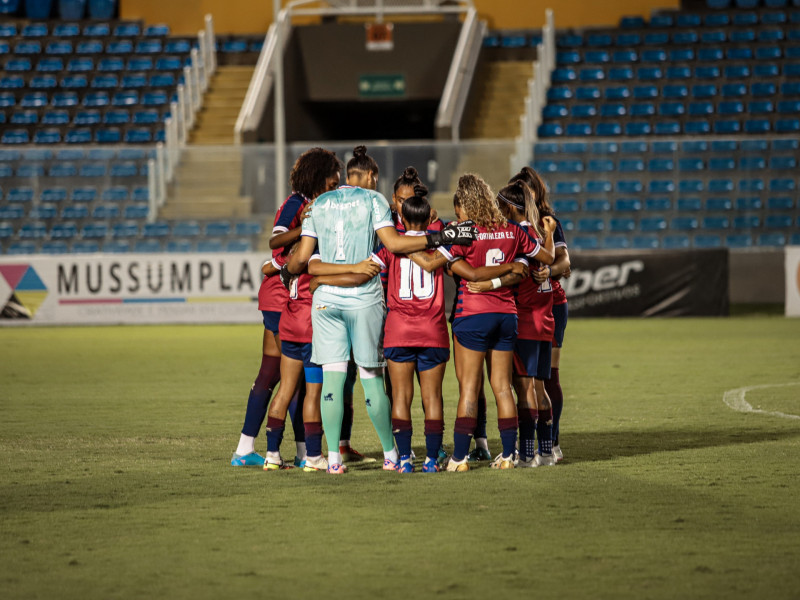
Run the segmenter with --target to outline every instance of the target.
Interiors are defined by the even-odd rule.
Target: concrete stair
[[[234,132],[235,124],[252,77],[254,67],[247,65],[225,65],[219,66],[210,83],[209,88],[204,97],[203,107],[196,117],[194,128],[190,133],[188,143],[198,145],[230,145],[234,143]]]
[[[512,139],[519,135],[519,119],[524,111],[524,101],[527,94],[527,82],[533,75],[532,61],[487,61],[480,66],[476,75],[476,80],[480,85],[475,86],[473,96],[467,109],[467,115],[461,136],[466,139]]]

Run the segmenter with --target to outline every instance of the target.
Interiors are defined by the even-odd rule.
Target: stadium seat
[[[688,231],[693,230],[698,228],[698,222],[697,218],[693,217],[673,217],[670,223],[670,229],[681,231]]]
[[[699,38],[698,34],[694,31],[688,30],[690,31],[681,31],[677,32],[672,35],[672,42],[677,45],[690,45],[698,43]]]
[[[797,168],[797,161],[794,156],[772,155],[769,160],[769,165],[770,169],[779,170],[792,170]]]
[[[28,131],[24,129],[8,129],[3,131],[0,141],[3,144],[26,144],[30,142],[30,137]]]
[[[610,193],[612,190],[612,185],[610,181],[604,180],[591,180],[586,183],[585,187],[585,191],[589,194],[595,194]],[[591,169],[591,161],[590,163],[590,171]],[[610,206],[603,210],[607,210]]]
[[[677,207],[679,211],[686,212],[691,212],[698,211],[702,209],[702,200],[698,197],[688,196],[690,197],[682,197],[678,199],[677,203]]]
[[[636,102],[638,103],[631,104],[629,110],[631,116],[651,116],[655,114],[656,109],[654,103],[644,102]]]
[[[735,206],[737,210],[742,211],[747,211],[758,210],[762,208],[762,203],[760,197],[737,197]]]
[[[553,102],[557,102],[563,100],[567,100],[572,98],[573,94],[572,90],[568,87],[564,86],[553,86],[548,90],[547,97],[548,101]]]
[[[608,70],[608,80],[613,81],[628,81],[634,79],[634,73],[632,67],[613,67]]]
[[[576,231],[580,233],[591,233],[603,231],[605,226],[603,219],[599,218],[582,218],[577,221]]]
[[[758,235],[758,242],[759,246],[784,246],[786,243],[786,239],[784,234],[780,233],[762,233]]]
[[[614,203],[614,209],[618,212],[637,212],[641,210],[642,204],[640,200],[636,198],[617,198]],[[640,182],[635,182],[639,184],[638,187],[642,187]],[[636,193],[626,191],[622,193]]]
[[[667,211],[671,209],[672,205],[671,200],[667,197],[648,197],[645,201],[645,210],[650,211]]]
[[[707,216],[702,219],[701,225],[703,229],[714,230],[722,230],[730,228],[730,221],[728,217],[722,216]]]
[[[202,240],[197,243],[197,252],[204,253],[218,253],[223,251],[223,246],[222,241],[218,240]]]
[[[655,194],[666,194],[671,193],[675,191],[675,183],[671,180],[651,180],[648,185],[648,192]]]
[[[729,197],[715,196],[711,196],[706,201],[706,209],[710,211],[724,211],[731,210],[733,205]]]
[[[785,133],[796,132],[800,131],[800,119],[794,118],[792,119],[780,119],[775,122],[775,131],[778,133]]]
[[[164,106],[168,104],[167,94],[162,91],[152,91],[150,92],[145,92],[142,98],[142,106]]]
[[[609,220],[609,231],[616,233],[625,233],[633,231],[636,229],[636,221],[632,218],[624,218],[616,217]]]
[[[42,222],[27,222],[22,224],[18,231],[19,238],[24,239],[35,239],[40,240],[46,238],[48,234],[48,230],[46,224]]]
[[[572,137],[581,137],[588,136],[592,134],[592,128],[591,124],[587,123],[567,123],[566,135]]]
[[[621,159],[618,164],[618,171],[622,173],[635,172],[645,171],[645,164],[643,159],[637,158],[635,159]]]
[[[181,69],[183,65],[180,58],[176,56],[167,56],[157,59],[155,65],[155,69],[161,71],[173,71]]]
[[[765,227],[768,229],[787,229],[792,227],[792,215],[786,214],[772,214],[765,217]]]
[[[694,73],[696,78],[703,80],[712,79],[716,79],[720,77],[721,73],[719,67],[715,66],[707,65],[701,65],[696,67]]]
[[[55,202],[58,203],[66,201],[67,197],[67,190],[63,187],[55,187],[51,188],[46,188],[42,190],[40,197],[41,202],[51,203]]]
[[[655,158],[648,161],[648,170],[652,172],[668,172],[674,170],[674,161],[671,159]]]
[[[694,236],[694,247],[702,249],[722,247],[722,239],[720,235],[714,234],[698,234]]]
[[[589,213],[596,212],[603,213],[608,211],[611,209],[611,205],[609,201],[603,198],[588,198],[584,203],[584,211]]]
[[[625,126],[625,131],[626,135],[634,136],[647,135],[652,132],[652,128],[649,122],[628,122]]]
[[[40,204],[40,205],[32,207],[27,216],[27,220],[44,221],[52,220],[57,217],[58,213],[57,207],[53,205]]]
[[[632,248],[640,250],[653,249],[657,249],[659,246],[659,240],[658,236],[652,235],[638,235],[633,237],[632,242]]]
[[[657,67],[641,67],[636,70],[638,81],[655,81],[659,80],[663,78],[663,72],[661,68]]]
[[[565,68],[557,68],[552,72],[552,76],[551,80],[554,84],[561,83],[565,83],[577,80],[577,74],[575,70],[571,68]]]
[[[615,164],[613,160],[607,159],[593,159],[588,162],[587,166],[587,170],[591,172],[611,172],[615,170]]]
[[[597,115],[597,110],[595,104],[574,104],[571,109],[571,116],[578,119],[585,118],[589,118],[593,117]]]
[[[680,249],[685,249],[690,247],[690,243],[689,236],[684,234],[671,234],[663,237],[662,242],[662,247],[665,249],[671,249],[675,250]]]

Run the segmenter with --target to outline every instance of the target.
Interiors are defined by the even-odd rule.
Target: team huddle
[[[411,405],[417,378],[424,411],[425,455],[421,472],[466,471],[472,461],[489,460],[494,469],[554,465],[562,458],[558,438],[563,397],[558,376],[560,353],[567,317],[566,298],[558,280],[569,275],[569,258],[563,232],[547,201],[545,184],[531,168],[524,168],[496,195],[478,175],[466,174],[460,177],[453,201],[457,221],[447,224],[437,218],[427,199],[428,191],[412,166],[395,181],[391,204],[377,189],[379,165],[359,145],[346,165],[346,185],[339,187],[341,164],[333,152],[313,147],[298,158],[289,177],[293,192],[277,212],[270,245],[274,256],[264,264],[259,300],[265,327],[261,368],[250,393],[240,441],[230,464],[237,466],[262,466],[266,470],[299,467],[308,472],[346,473],[346,463],[365,458],[350,446],[353,389],[357,374],[364,391],[366,408],[384,451],[383,470],[413,473]],[[451,344],[445,308],[444,276],[454,277],[458,291],[449,317],[459,397],[451,455],[444,451],[443,381]],[[493,460],[487,445],[484,363],[496,402],[502,450]],[[280,451],[288,412],[291,418],[297,448],[293,465],[283,461]],[[255,452],[255,441],[266,418],[267,456]],[[323,431],[327,441],[327,459],[322,452]]]

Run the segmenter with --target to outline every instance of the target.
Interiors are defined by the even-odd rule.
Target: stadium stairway
[[[250,65],[220,65],[210,83],[209,88],[205,95],[203,109],[198,113],[195,125],[189,136],[189,143],[199,145],[233,145],[233,139],[235,124],[249,85],[253,73],[254,67]]]

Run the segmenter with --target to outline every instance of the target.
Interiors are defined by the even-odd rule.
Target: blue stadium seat
[[[715,85],[711,84],[698,84],[692,86],[691,91],[693,98],[699,99],[714,98],[717,94],[717,89]]]
[[[557,104],[548,104],[543,108],[542,115],[543,119],[548,120],[552,120],[567,117],[569,113],[568,109],[565,105]]]
[[[191,44],[188,40],[174,39],[165,40],[164,51],[167,54],[188,54],[191,50]]]
[[[679,180],[679,189],[680,193],[691,193],[702,192],[704,188],[704,184],[702,180],[696,179],[689,180]]]
[[[48,231],[46,224],[42,222],[28,222],[22,224],[18,231],[19,238],[24,239],[43,239],[47,237]]]
[[[122,254],[127,253],[131,251],[131,246],[130,241],[126,240],[118,239],[106,241],[103,245],[102,250],[105,253],[118,254]]]
[[[647,142],[638,140],[636,141],[628,141],[622,142],[621,147],[621,153],[626,154],[641,154],[649,152],[649,146]]]
[[[173,226],[172,234],[176,237],[196,237],[200,235],[200,227],[198,223],[194,221],[178,221]]]
[[[691,102],[688,107],[688,111],[689,115],[694,116],[702,116],[709,115],[714,113],[714,107],[713,103],[709,102]]]
[[[547,97],[548,101],[553,102],[570,99],[574,96],[571,88],[564,86],[553,86],[548,90]]]
[[[139,226],[137,222],[133,221],[126,221],[115,223],[112,228],[112,237],[117,239],[134,238],[139,236]]]
[[[160,54],[163,50],[163,46],[161,40],[155,39],[145,39],[137,42],[134,51],[137,54]]]
[[[558,169],[558,163],[553,160],[535,160],[532,165],[535,170],[540,173],[555,173]]]
[[[19,105],[24,108],[40,108],[48,105],[48,94],[44,92],[32,92],[24,95]],[[59,94],[55,94],[53,105],[57,106],[56,98]]]
[[[174,75],[171,73],[155,73],[150,77],[149,82],[150,87],[157,88],[170,88],[176,85],[176,81]]]
[[[704,163],[703,159],[695,157],[687,157],[679,159],[678,163],[678,167],[680,171],[700,171],[704,170]]]
[[[628,122],[625,126],[625,131],[626,135],[635,136],[643,135],[647,135],[651,133],[652,129],[650,123],[646,122]]]
[[[695,67],[694,73],[696,78],[704,80],[711,79],[716,79],[720,77],[721,73],[719,67],[712,65],[701,65]]]
[[[632,67],[613,67],[608,70],[608,80],[613,81],[628,81],[634,79],[634,73]]]
[[[688,196],[690,197],[682,197],[678,199],[677,203],[677,207],[679,211],[685,212],[689,212],[698,211],[702,209],[702,200],[698,197]]]
[[[708,191],[714,194],[733,191],[734,187],[734,182],[730,179],[711,179],[708,183]],[[712,162],[715,159],[711,159]]]
[[[640,200],[636,198],[617,198],[614,203],[614,209],[618,212],[637,212],[641,210],[642,204]],[[630,193],[629,191],[624,193]]]
[[[605,103],[600,105],[600,115],[607,118],[611,117],[615,117],[624,116],[627,112],[624,104],[616,103]],[[606,91],[608,98],[608,88]]]
[[[770,46],[761,46],[756,49],[756,58],[759,60],[777,60],[781,58],[782,54],[781,48],[775,44]]]
[[[739,168],[744,171],[761,170],[766,168],[766,161],[764,157],[760,156],[745,156],[740,158],[739,163]]]
[[[23,241],[11,243],[8,247],[6,253],[10,255],[26,255],[35,254],[37,251],[37,246],[35,242]]]
[[[663,72],[661,68],[657,67],[639,67],[636,72],[637,74],[637,78],[641,81],[655,81],[659,80],[663,78]]]
[[[551,80],[554,84],[559,83],[564,83],[577,80],[577,74],[575,69],[569,68],[557,68],[552,72],[552,76]]]
[[[790,178],[786,178],[780,179],[775,178],[770,180],[769,186],[769,190],[774,192],[777,191],[779,192],[784,191],[794,191],[796,188],[795,180]]]
[[[659,158],[655,158],[648,161],[648,170],[652,172],[668,172],[674,170],[674,160],[670,158],[670,159]]]
[[[699,40],[698,34],[694,31],[689,30],[687,31],[678,31],[672,35],[672,43],[679,45],[689,45],[696,44]]]
[[[673,217],[670,223],[670,229],[681,231],[688,231],[693,230],[698,228],[698,222],[697,218],[693,217]]]
[[[686,80],[691,78],[692,74],[690,67],[682,65],[680,66],[672,66],[667,68],[665,77],[669,80]]]
[[[155,69],[161,71],[173,71],[181,69],[183,66],[180,57],[174,56],[167,56],[157,59],[155,65]]]
[[[767,133],[770,131],[771,127],[770,121],[767,119],[747,119],[744,123],[744,131],[747,133]]]
[[[47,173],[48,177],[58,177],[65,178],[76,177],[78,173],[78,170],[76,165],[72,163],[54,163],[49,168]]]
[[[575,181],[558,181],[555,185],[553,193],[560,196],[563,195],[572,195],[577,194],[581,192],[581,186],[579,182]]]
[[[10,120],[11,124],[20,125],[33,125],[38,123],[38,113],[35,111],[15,111],[11,116]]]
[[[722,247],[722,237],[717,234],[698,234],[694,236],[694,247],[702,249]]]
[[[95,201],[97,196],[97,192],[96,188],[89,186],[82,186],[71,189],[70,200],[73,202],[79,202],[90,203]]]
[[[638,235],[633,237],[632,242],[632,248],[640,250],[653,249],[657,249],[659,246],[659,240],[658,236],[652,235]]]
[[[39,75],[32,78],[29,83],[29,87],[33,89],[52,89],[58,86],[58,83],[55,77],[47,75],[45,76]]]
[[[630,248],[630,241],[626,235],[611,235],[604,237],[602,244],[602,248],[605,249],[614,250],[625,249]]]
[[[613,42],[612,38],[609,34],[601,33],[590,33],[587,37],[586,41],[586,45],[593,48],[611,46]]]
[[[733,205],[729,197],[715,196],[711,196],[706,201],[706,209],[710,211],[724,211],[731,210]]]
[[[604,50],[589,50],[585,52],[584,61],[588,64],[599,64],[601,65],[610,62],[610,55],[608,51]],[[579,59],[575,62],[580,62],[580,57]],[[576,51],[575,54],[579,54]]]
[[[576,231],[580,233],[591,233],[603,231],[605,226],[604,222],[602,218],[582,218],[577,221]]]
[[[587,123],[567,123],[566,135],[572,137],[580,137],[592,135],[592,129],[591,124]]]
[[[574,104],[571,109],[571,114],[572,118],[589,118],[593,117],[597,115],[597,110],[595,104]]]
[[[580,52],[573,50],[562,50],[557,52],[556,61],[558,65],[580,64],[582,60]]]
[[[639,158],[633,159],[621,159],[618,164],[618,171],[622,173],[635,172],[640,172],[645,170],[645,165],[644,160]]]
[[[778,102],[777,109],[780,114],[795,114],[800,113],[800,100],[783,100]]]
[[[730,221],[728,217],[722,216],[707,216],[702,219],[702,228],[712,230],[722,230],[730,228]]]
[[[591,180],[586,182],[585,191],[590,194],[594,194],[609,193],[612,191],[612,185],[610,181],[604,180]],[[591,160],[589,164],[590,169],[588,170],[592,170]],[[607,209],[610,209],[610,205],[608,205]]]
[[[675,183],[671,180],[651,180],[648,185],[648,192],[654,194],[664,194],[671,193],[675,191]]]
[[[3,131],[2,136],[0,139],[0,143],[5,144],[26,144],[30,142],[30,137],[28,131],[24,129],[8,129]]]
[[[559,144],[551,142],[537,142],[534,146],[534,155],[540,155],[557,154],[559,151]]]
[[[780,233],[763,233],[758,235],[758,244],[761,246],[784,246],[786,243],[786,239],[784,234]]]
[[[792,138],[779,138],[772,141],[772,150],[777,151],[787,151],[800,150],[800,140]]]
[[[583,209],[585,212],[592,213],[596,212],[603,213],[609,211],[611,208],[610,202],[603,198],[588,198],[584,203]]]
[[[752,49],[748,46],[743,46],[739,47],[729,47],[726,52],[726,56],[728,60],[749,60],[753,58],[753,54]]]
[[[538,129],[538,134],[540,138],[558,137],[564,135],[564,128],[560,123],[556,122],[547,122],[540,125]]]
[[[724,56],[723,50],[718,47],[707,47],[703,48],[699,48],[697,56],[698,60],[704,62],[715,62],[723,60]]]
[[[629,49],[622,49],[620,50],[616,50],[612,53],[611,58],[613,63],[627,64],[637,62],[638,60],[638,54],[635,50]]]
[[[40,204],[40,205],[32,207],[27,216],[28,220],[43,221],[52,220],[56,218],[58,213],[57,207],[53,205]]]
[[[765,217],[765,227],[769,229],[787,229],[792,227],[792,216],[788,214],[772,214]]]
[[[780,119],[775,122],[775,131],[778,133],[785,133],[796,132],[800,131],[800,119],[796,118],[789,119]]]
[[[610,86],[605,88],[604,97],[608,100],[615,101],[628,99],[631,95],[630,88],[626,86]]]
[[[713,126],[714,132],[721,134],[733,134],[741,131],[741,123],[739,120],[731,119],[725,119],[723,120],[718,120],[714,121]]]
[[[139,253],[150,253],[154,254],[162,252],[162,244],[158,240],[150,239],[148,240],[137,240],[134,244],[133,251]]]
[[[615,170],[615,164],[613,160],[607,159],[590,159],[587,165],[587,170],[591,172],[611,172]]]
[[[648,197],[645,201],[645,210],[652,212],[655,211],[667,211],[671,209],[672,205],[671,200],[667,197]]]
[[[727,247],[732,248],[744,248],[751,247],[752,243],[750,234],[733,234],[725,236],[725,243]]]
[[[18,166],[16,173],[16,178],[40,178],[44,176],[44,167],[40,164],[35,164],[25,163]]]
[[[129,205],[125,206],[124,211],[124,218],[129,220],[133,220],[144,219],[148,217],[149,211],[149,207],[146,205],[139,204],[141,205]]]
[[[150,92],[145,92],[142,97],[142,106],[164,106],[168,104],[167,94],[162,91],[152,91]]]
[[[43,189],[40,196],[40,202],[52,203],[54,202],[58,203],[66,201],[67,197],[67,190],[63,187],[52,187]]]
[[[706,120],[693,120],[691,121],[687,121],[684,126],[684,130],[687,135],[694,135],[707,133],[711,131],[711,127],[710,123]]]
[[[662,242],[662,247],[665,249],[685,249],[690,247],[690,243],[689,236],[684,234],[671,234],[663,237]]]
[[[223,251],[223,245],[222,241],[218,240],[202,240],[197,243],[197,252],[204,253],[218,253]],[[574,242],[572,245],[574,246]]]
[[[624,218],[616,217],[609,220],[609,231],[617,233],[625,233],[633,231],[636,229],[636,223],[634,218]]]
[[[640,59],[642,63],[661,63],[667,61],[667,55],[666,51],[660,48],[655,49],[645,49],[640,52]]]
[[[719,44],[727,42],[727,35],[725,31],[717,29],[718,30],[706,30],[701,33],[701,42],[705,44]]]
[[[654,103],[644,102],[636,102],[638,103],[631,104],[629,110],[631,116],[651,116],[655,114],[656,109]]]
[[[94,207],[91,212],[91,218],[97,220],[106,220],[117,219],[120,215],[120,211],[118,205],[106,205],[102,204]]]
[[[792,170],[797,168],[797,161],[794,156],[774,155],[769,158],[769,168],[776,170]]]
[[[656,121],[654,129],[654,133],[657,135],[676,135],[681,133],[681,126],[679,121]]]
[[[760,197],[737,197],[735,206],[737,210],[742,211],[747,211],[758,210],[762,208],[762,203]]]

